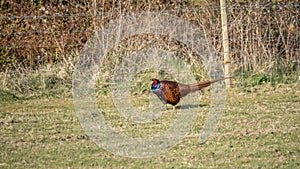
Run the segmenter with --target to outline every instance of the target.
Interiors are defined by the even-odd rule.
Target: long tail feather
[[[179,88],[181,96],[182,97],[186,96],[188,94],[202,89],[209,86],[213,83],[226,79],[230,78],[232,77],[225,77],[227,78],[222,78],[210,81],[197,83],[195,84],[188,85],[186,84],[179,84]]]
[[[213,83],[226,79],[228,78],[219,78],[221,79],[211,80],[213,81],[202,82],[195,84],[194,84],[190,86],[191,92],[192,92],[203,89],[204,88],[209,86]]]

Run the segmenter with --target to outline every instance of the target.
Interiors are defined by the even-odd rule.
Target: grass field
[[[92,167],[99,168],[240,168],[300,168],[300,88],[299,83],[275,86],[263,85],[240,89],[234,88],[227,92],[227,107],[215,133],[206,143],[199,145],[198,138],[205,117],[210,106],[201,106],[204,114],[200,114],[189,135],[180,143],[170,150],[155,157],[137,159],[118,156],[99,148],[84,132],[77,117],[74,109],[72,97],[68,96],[46,96],[23,99],[7,94],[1,94],[0,105],[0,140],[1,144],[0,151],[0,168],[88,168]],[[209,105],[209,92],[204,92],[202,105]],[[158,127],[164,125],[164,121],[160,121]],[[150,126],[149,131],[153,130]]]

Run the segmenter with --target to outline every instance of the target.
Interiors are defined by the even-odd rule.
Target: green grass
[[[200,114],[190,133],[184,140],[169,151],[152,158],[135,159],[118,156],[99,148],[84,132],[77,118],[73,105],[72,97],[53,97],[45,96],[36,98],[22,99],[6,93],[0,97],[10,97],[10,99],[0,99],[0,140],[1,144],[0,151],[0,168],[88,168],[92,167],[99,168],[241,168],[300,168],[300,89],[299,84],[285,84],[275,87],[268,85],[257,86],[241,89],[234,88],[227,92],[227,109],[218,125],[218,129],[214,134],[205,144],[198,145],[198,137],[210,106],[200,107],[204,112]],[[160,121],[154,125],[149,125],[146,132],[148,134],[158,129],[164,130],[164,123],[169,124],[173,118],[165,118],[170,121]],[[110,117],[115,128],[118,129],[118,122],[125,123],[130,127],[130,123],[123,120],[118,120],[119,116],[112,114],[105,116]],[[209,92],[204,92],[202,104],[209,104]],[[109,95],[100,99],[109,102]],[[113,110],[110,104],[105,104],[109,107]],[[136,128],[129,128],[129,135],[131,130]]]

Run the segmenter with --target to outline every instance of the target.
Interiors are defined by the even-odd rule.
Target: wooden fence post
[[[231,72],[230,65],[231,65],[229,49],[228,29],[227,18],[226,8],[226,4],[225,0],[220,0],[221,19],[222,29],[222,41],[223,45],[224,61],[224,65],[225,77],[231,77]],[[231,79],[225,79],[226,86],[229,88],[231,87],[232,83]]]

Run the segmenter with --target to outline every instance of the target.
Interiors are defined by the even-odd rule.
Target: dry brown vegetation
[[[23,84],[28,86],[31,80],[24,78],[11,84],[9,80],[11,76],[28,76],[32,71],[37,73],[37,77],[43,76],[51,82],[62,81],[70,86],[70,79],[76,58],[89,38],[110,21],[127,12],[161,11],[168,12],[188,20],[202,29],[221,57],[222,54],[221,31],[219,1],[192,0],[162,1],[158,0],[150,1],[93,1],[77,0],[71,1],[59,0],[49,1],[35,0],[27,1],[5,0],[0,3],[1,10],[0,23],[1,30],[0,63],[2,88],[11,89],[19,91],[30,91],[19,86]],[[243,84],[247,84],[247,77],[251,77],[251,81],[257,84],[264,82],[295,82],[299,73],[299,47],[300,37],[299,28],[300,12],[299,1],[274,1],[270,2],[244,1],[227,1],[228,10],[230,46],[232,62],[232,70]],[[44,85],[43,90],[47,89],[48,82],[41,81],[38,86]]]

